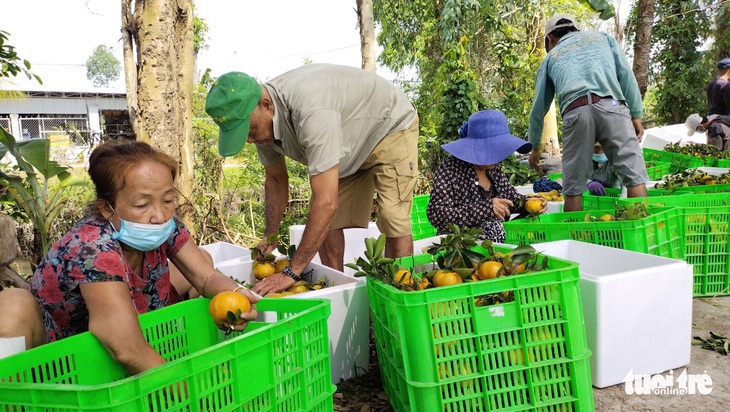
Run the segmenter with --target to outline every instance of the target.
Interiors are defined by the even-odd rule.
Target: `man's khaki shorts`
[[[419,125],[417,117],[409,128],[395,132],[385,137],[377,146],[355,174],[339,180],[339,189],[338,208],[329,229],[337,229],[354,227],[367,228],[371,217],[373,200],[375,193],[379,212],[377,223],[380,232],[391,238],[412,235],[411,220],[411,211],[413,192],[419,172],[418,167],[418,147]]]

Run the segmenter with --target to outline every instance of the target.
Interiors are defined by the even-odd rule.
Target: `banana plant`
[[[84,180],[75,176],[69,172],[70,167],[61,165],[50,159],[50,142],[46,139],[36,139],[20,142],[16,142],[15,138],[8,132],[0,126],[0,161],[8,154],[14,156],[17,166],[9,170],[0,170],[0,184],[4,185],[31,222],[34,229],[34,237],[33,254],[30,261],[35,264],[38,260],[48,249],[52,241],[49,237],[50,227],[54,219],[69,199],[63,196],[64,190],[71,186],[83,186],[89,184]],[[49,182],[55,178],[59,183],[49,190]]]

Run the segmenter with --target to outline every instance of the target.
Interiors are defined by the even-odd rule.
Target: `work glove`
[[[592,180],[587,184],[587,188],[592,195],[601,196],[605,195],[606,193],[604,187],[600,181],[596,180]]]

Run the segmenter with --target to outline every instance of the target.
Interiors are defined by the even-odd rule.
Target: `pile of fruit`
[[[288,247],[281,245],[277,249],[281,255],[277,257],[273,254],[264,254],[257,248],[251,249],[251,256],[253,260],[253,266],[252,271],[257,282],[267,278],[276,273],[281,273],[290,262],[295,250],[294,244]],[[284,291],[277,293],[269,293],[264,297],[271,298],[279,298],[324,288],[328,286],[328,280],[326,276],[321,277],[314,282],[303,280],[313,278],[313,270],[301,274],[302,280],[296,282]],[[251,287],[254,285],[247,285]]]
[[[614,214],[606,213],[600,216],[591,215],[591,213],[587,213],[584,218],[584,222],[612,221],[635,220],[645,218],[649,216],[648,207],[648,200],[645,199],[643,202],[636,202],[625,205],[616,204]]]
[[[665,145],[664,151],[673,153],[677,153],[696,157],[709,158],[724,159],[730,157],[730,152],[720,150],[713,145],[705,144],[688,144],[684,146],[680,146],[679,142],[676,143]]]
[[[665,188],[670,192],[678,188],[684,187],[704,185],[727,184],[730,180],[730,173],[724,173],[718,176],[709,174],[703,171],[696,169],[689,169],[664,176],[663,181],[655,184],[654,188]]]
[[[386,238],[382,234],[377,240],[372,238],[366,239],[366,259],[358,258],[355,264],[350,263],[345,265],[357,271],[356,276],[366,276],[373,277],[402,291],[419,291],[428,289],[455,285],[467,282],[485,281],[502,277],[545,270],[547,265],[547,256],[542,258],[532,246],[522,245],[507,253],[495,251],[490,240],[485,241],[480,244],[487,251],[486,255],[473,250],[477,245],[477,236],[482,230],[478,228],[461,228],[455,225],[450,225],[451,233],[443,237],[440,241],[425,249],[433,258],[433,268],[417,274],[414,268],[400,267],[395,265],[393,259],[382,257]],[[514,300],[513,292],[507,291],[497,294],[481,296],[475,299],[478,305],[492,304]]]
[[[563,201],[564,199],[560,192],[560,191],[554,189],[548,192],[540,192],[534,193],[538,196],[542,197],[548,201]]]

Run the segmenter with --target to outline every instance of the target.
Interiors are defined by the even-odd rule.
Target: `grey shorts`
[[[631,187],[647,183],[649,179],[640,145],[633,126],[628,108],[621,102],[608,98],[604,98],[595,103],[573,109],[564,115],[562,124],[563,140],[562,169],[564,194],[572,196],[579,195],[586,191],[586,183],[593,171],[592,156],[595,143],[600,142],[609,161],[621,179],[624,186]]]

